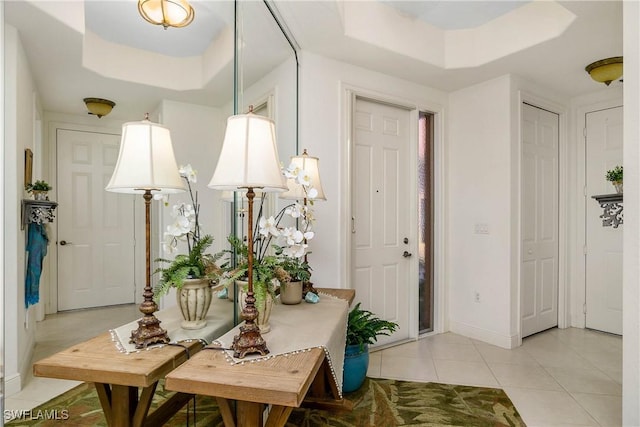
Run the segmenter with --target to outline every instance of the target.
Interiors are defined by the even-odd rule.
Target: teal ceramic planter
[[[364,381],[365,380],[369,362],[369,356],[368,345],[364,345],[364,351],[360,351],[360,345],[347,345],[345,352],[345,356],[343,372],[343,392],[346,393],[352,392],[360,388]]]

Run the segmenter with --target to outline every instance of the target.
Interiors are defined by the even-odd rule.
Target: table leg
[[[293,410],[293,407],[283,406],[277,405],[273,405],[270,411],[266,421],[265,427],[284,427],[290,415]]]
[[[220,397],[216,397],[216,401],[218,405],[221,415],[223,419],[223,423],[225,427],[236,427],[235,421],[235,417],[231,407],[230,402],[228,399]]]
[[[96,383],[95,386],[108,426],[113,427],[140,427],[144,426],[156,387],[157,383],[143,389],[138,401],[138,388],[133,386],[113,385],[100,383]]]
[[[263,404],[261,403],[242,401],[237,401],[237,427],[252,427],[261,426],[263,423],[262,414],[263,408]]]

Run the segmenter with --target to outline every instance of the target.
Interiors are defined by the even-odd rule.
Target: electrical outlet
[[[475,291],[474,294],[474,301],[477,303],[481,302],[480,301],[480,293],[477,291]]]

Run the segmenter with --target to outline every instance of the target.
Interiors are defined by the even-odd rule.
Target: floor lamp
[[[320,178],[319,167],[319,159],[316,157],[309,156],[305,148],[302,155],[298,156],[292,156],[290,163],[300,169],[305,171],[309,178],[311,187],[315,189],[318,193],[312,200],[327,200],[323,190]],[[288,190],[278,196],[283,199],[302,200],[306,208],[308,202],[307,189],[301,184],[294,179],[287,179]],[[303,294],[310,292],[317,294],[311,282],[306,282],[304,285]],[[308,264],[307,253],[304,254],[304,262]]]
[[[265,117],[253,114],[251,106],[249,114],[229,116],[222,148],[213,176],[207,187],[220,190],[232,190],[245,189],[248,202],[248,254],[247,258],[248,274],[248,288],[245,306],[241,312],[245,322],[240,328],[240,334],[234,337],[232,347],[235,358],[244,358],[247,354],[258,353],[265,356],[269,351],[255,321],[258,316],[253,289],[253,265],[254,261],[253,244],[253,202],[255,195],[254,188],[264,192],[281,192],[287,189],[280,167],[275,137],[275,127],[273,121]]]
[[[146,116],[144,121],[124,123],[122,129],[122,136],[118,158],[113,174],[106,188],[107,191],[132,194],[143,194],[145,205],[146,280],[143,296],[144,300],[139,308],[144,315],[138,322],[138,328],[131,333],[130,342],[134,344],[136,348],[145,348],[149,345],[170,342],[167,332],[160,327],[160,321],[152,314],[157,310],[157,306],[153,299],[153,290],[151,286],[150,214],[150,206],[153,193],[169,194],[182,192],[186,190],[183,180],[179,174],[172,147],[169,128],[150,122]]]

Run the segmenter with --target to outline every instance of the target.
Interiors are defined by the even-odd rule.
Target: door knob
[[[402,256],[406,258],[410,257],[413,255],[407,251],[404,251],[404,252]]]
[[[61,240],[60,243],[60,245],[64,246],[68,244],[71,244],[71,242],[68,242],[64,240]]]

